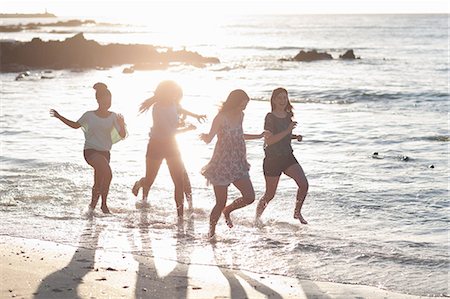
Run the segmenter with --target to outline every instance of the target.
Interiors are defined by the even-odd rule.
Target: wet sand
[[[45,241],[2,236],[0,250],[1,258],[0,267],[1,273],[0,298],[411,298],[428,298],[390,292],[374,287],[302,280],[287,277],[254,273],[236,269],[232,270],[210,265],[184,264],[172,260],[162,259],[116,251],[95,250],[76,247]],[[170,267],[169,273],[164,275],[164,265]]]

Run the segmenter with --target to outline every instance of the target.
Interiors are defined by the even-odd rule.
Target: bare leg
[[[109,192],[110,185],[112,178],[112,171],[110,167],[109,163],[103,166],[104,168],[103,172],[104,174],[104,178],[102,184],[102,191],[101,195],[102,199],[101,210],[105,213],[109,214],[110,212],[107,206],[107,199]]]
[[[294,213],[294,218],[299,220],[303,224],[307,224],[307,221],[303,217],[301,213],[302,206],[308,191],[309,185],[306,177],[302,168],[299,164],[294,164],[288,168],[285,172],[288,176],[295,180],[298,187],[296,202]]]
[[[141,177],[140,183],[143,189],[143,192],[142,199],[145,203],[147,201],[148,195],[151,187],[157,175],[161,165],[162,161],[162,159],[151,159],[147,158],[146,161],[146,177],[142,178]]]
[[[233,224],[230,217],[230,213],[235,210],[246,206],[254,202],[255,198],[255,194],[250,178],[246,177],[233,182],[233,185],[242,193],[242,197],[235,199],[231,204],[227,206],[223,209],[223,213],[227,223],[228,227],[232,228]]]
[[[190,180],[186,170],[183,165],[183,191],[185,196],[186,202],[187,200],[189,210],[192,210],[193,208],[192,195],[192,190]]]
[[[261,216],[265,209],[269,203],[274,197],[276,192],[280,177],[281,176],[275,176],[273,177],[269,176],[265,176],[266,185],[266,189],[264,194],[260,199],[257,206],[256,212],[255,223],[258,223]]]
[[[166,159],[170,174],[175,187],[174,194],[177,213],[178,219],[178,223],[183,222],[184,205],[183,186],[183,172],[184,168],[181,159],[182,158],[178,156],[168,159]]]
[[[99,176],[98,172],[97,172],[94,167],[94,185],[92,188],[91,202],[89,206],[90,206],[90,209],[94,210],[96,206],[99,199],[101,193],[100,184],[101,176]]]
[[[102,204],[101,208],[104,213],[109,213],[109,209],[107,207],[107,197],[112,176],[112,172],[110,167],[109,162],[103,155],[99,154],[92,154],[88,159],[88,164],[94,168],[94,184],[92,192],[92,197],[90,205],[91,208],[94,209],[98,201],[100,195],[102,195]]]
[[[216,199],[216,203],[211,212],[210,217],[210,226],[209,230],[208,237],[211,238],[215,235],[215,229],[218,221],[221,215],[221,214],[225,207],[227,199],[228,186],[214,186],[214,191]]]

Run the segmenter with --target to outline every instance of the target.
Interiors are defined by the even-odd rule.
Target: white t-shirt
[[[112,144],[117,142],[122,139],[118,133],[120,131],[120,127],[118,123],[118,118],[116,113],[112,112],[108,117],[104,118],[97,116],[94,111],[86,111],[80,118],[77,122],[81,125],[83,131],[85,136],[85,140],[84,149],[92,149],[100,151],[107,151],[111,150]]]

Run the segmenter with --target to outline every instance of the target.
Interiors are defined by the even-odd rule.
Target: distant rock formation
[[[191,52],[186,50],[174,51],[170,48],[163,52],[158,51],[156,47],[150,45],[130,44],[132,45],[120,44],[115,44],[101,45],[93,40],[86,40],[81,32],[74,36],[63,41],[51,41],[45,42],[38,38],[33,38],[31,42],[3,41],[0,42],[0,72],[20,72],[29,69],[69,69],[74,68],[78,69],[89,68],[105,68],[117,65],[130,64],[152,66],[168,65],[171,63],[182,63],[197,66],[203,66],[207,64],[211,64],[220,63],[219,59],[214,57],[204,57],[196,52]]]
[[[360,57],[356,57],[354,54],[354,52],[351,48],[350,50],[347,50],[343,55],[339,55],[339,58],[342,59],[352,60],[353,59],[360,59]]]
[[[306,51],[302,50],[294,57],[292,58],[283,58],[278,60],[283,61],[301,61],[308,62],[320,60],[331,60],[333,59],[332,55],[326,52],[317,52],[317,50]],[[360,57],[355,57],[353,50],[352,49],[347,51],[342,55],[338,55],[340,59],[360,59]]]
[[[330,60],[334,58],[329,54],[325,52],[318,52],[315,50],[308,51],[306,52],[302,50],[291,60],[298,61],[307,61],[326,60]]]

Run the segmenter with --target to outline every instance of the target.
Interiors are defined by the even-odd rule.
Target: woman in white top
[[[94,185],[92,189],[92,196],[90,206],[91,210],[95,209],[100,196],[102,197],[101,210],[105,213],[110,213],[107,204],[107,198],[112,177],[112,172],[110,166],[110,152],[112,145],[122,139],[126,136],[126,127],[123,116],[110,111],[111,103],[111,93],[104,83],[96,83],[93,87],[96,91],[96,97],[98,104],[97,110],[85,112],[78,121],[75,122],[67,119],[61,115],[54,109],[49,110],[52,117],[56,117],[69,127],[76,129],[81,127],[84,132],[85,137],[84,152],[84,157],[87,163],[94,168]]]
[[[152,113],[153,123],[147,148],[146,159],[146,175],[134,183],[132,190],[133,194],[137,196],[141,187],[143,190],[141,207],[145,207],[148,205],[147,200],[149,191],[157,175],[162,162],[165,158],[175,189],[175,200],[178,219],[179,224],[183,222],[183,193],[185,169],[177,144],[175,137],[177,133],[183,132],[193,128],[189,127],[183,129],[179,129],[179,116],[183,114],[196,118],[199,122],[205,119],[206,115],[197,115],[182,108],[180,104],[183,94],[181,87],[175,82],[170,80],[166,80],[158,84],[153,96],[142,103],[139,109],[141,113],[146,111],[153,106]]]

